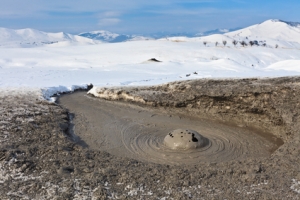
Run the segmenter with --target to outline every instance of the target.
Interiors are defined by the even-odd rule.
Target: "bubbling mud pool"
[[[108,101],[86,95],[85,91],[64,95],[59,98],[59,103],[73,114],[74,134],[88,145],[88,148],[100,150],[119,156],[132,158],[138,160],[163,164],[186,165],[202,163],[204,162],[215,163],[261,157],[267,157],[282,144],[282,141],[268,133],[261,131],[232,125],[210,120],[181,115],[177,114],[171,110],[161,109],[155,109],[114,101]],[[168,133],[174,134],[180,130],[192,130],[201,134],[201,138],[196,137],[197,141],[201,139],[202,143],[194,148],[173,148],[165,141],[168,137]]]

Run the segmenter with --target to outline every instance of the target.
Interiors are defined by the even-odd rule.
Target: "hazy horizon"
[[[20,0],[1,2],[0,13],[0,27],[15,29],[31,28],[47,32],[57,32],[61,31],[76,34],[83,32],[99,30],[107,30],[113,32],[128,34],[150,34],[159,32],[178,33],[184,32],[191,33],[203,32],[220,28],[223,29],[251,26],[249,25],[257,24],[269,19],[280,19],[285,21],[300,22],[300,14],[298,11],[300,7],[300,2],[295,0],[284,2],[279,0],[269,1],[261,1],[255,0],[250,2],[242,0],[184,0],[170,0],[160,1],[154,0],[150,1],[141,0],[138,2],[114,0],[109,2],[103,1],[87,0],[83,2],[78,0],[74,1],[69,0],[63,1],[54,0],[52,1],[45,1],[31,0],[30,3]]]

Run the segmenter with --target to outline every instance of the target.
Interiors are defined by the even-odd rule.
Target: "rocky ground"
[[[300,199],[300,133],[300,121],[299,117],[300,107],[300,78],[223,80],[198,80],[172,83],[164,85],[150,87],[128,88],[94,89],[100,96],[109,99],[116,99],[149,107],[170,109],[179,113],[184,113],[193,116],[199,115],[256,128],[267,129],[285,142],[269,158],[203,164],[190,166],[178,166],[149,163],[122,157],[114,156],[103,151],[92,150],[81,144],[73,142],[68,130],[70,126],[68,111],[57,104],[48,102],[39,98],[34,94],[7,93],[0,95],[0,199]]]

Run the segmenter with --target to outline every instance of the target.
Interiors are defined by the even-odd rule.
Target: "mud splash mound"
[[[193,130],[189,130],[177,129],[168,134],[164,139],[164,144],[169,148],[173,149],[184,150],[193,149],[202,148],[208,145],[209,145],[209,140],[201,135],[197,132]]]
[[[176,82],[152,87],[94,88],[89,92],[91,96],[81,93],[76,93],[62,97],[70,107],[85,107],[86,110],[73,110],[42,100],[35,93],[0,93],[0,199],[300,199],[300,92],[300,77],[288,77],[286,78],[263,79],[213,80],[199,80]],[[177,148],[165,143],[164,138],[182,136],[187,129],[191,133],[198,132],[202,137],[196,135],[185,138],[205,142],[195,148],[187,149]],[[184,147],[190,140],[182,142]],[[186,158],[187,163],[180,162]],[[196,156],[193,160],[189,155]]]
[[[108,152],[117,156],[133,158],[138,160],[164,164],[190,164],[220,162],[270,156],[272,150],[277,149],[276,139],[281,140],[270,134],[269,138],[263,137],[263,131],[253,130],[215,121],[204,119],[176,113],[170,110],[154,109],[131,105],[127,103],[113,102],[90,97],[84,92],[78,92],[73,94],[65,95],[60,98],[60,104],[74,113],[75,118],[73,119],[75,135],[79,136],[91,148]],[[184,128],[184,130],[174,130],[179,128]],[[198,134],[198,140],[194,135]],[[197,133],[201,131],[201,136]],[[193,143],[193,139],[198,141]]]

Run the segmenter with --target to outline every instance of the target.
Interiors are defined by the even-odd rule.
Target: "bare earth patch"
[[[300,107],[300,78],[295,78],[258,79],[224,80],[200,80],[176,82],[158,86],[133,88],[113,88],[101,89],[102,93],[113,94],[112,99],[122,101],[124,105],[136,107],[157,112],[170,113],[174,116],[181,116],[199,117],[253,130],[266,130],[265,138],[270,138],[269,133],[285,142],[277,145],[268,156],[247,158],[222,162],[205,162],[200,164],[184,165],[162,164],[134,159],[109,153],[103,150],[87,147],[88,143],[80,136],[71,134],[72,125],[70,119],[72,111],[55,104],[41,100],[37,94],[2,94],[0,101],[0,199],[180,199],[299,199],[300,164],[300,137],[299,133],[300,127],[299,113]],[[82,127],[86,126],[87,121],[81,124]],[[78,115],[75,113],[74,121]],[[110,95],[105,97],[110,100]]]

